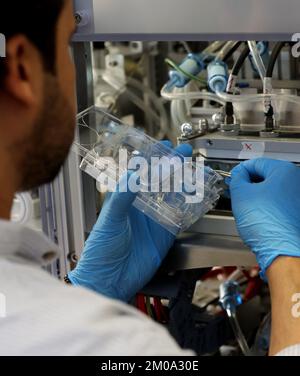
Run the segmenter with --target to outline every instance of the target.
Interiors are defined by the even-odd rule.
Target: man
[[[131,206],[136,194],[116,192],[108,196],[100,217],[86,244],[82,257],[77,267],[68,277],[69,285],[65,285],[44,272],[40,267],[55,259],[58,251],[55,245],[32,231],[9,222],[10,212],[15,192],[28,190],[51,181],[57,174],[68,153],[74,135],[75,111],[74,69],[69,52],[68,45],[74,31],[72,0],[30,0],[16,4],[12,1],[1,6],[1,13],[5,15],[1,21],[0,30],[7,38],[7,58],[0,62],[0,291],[7,299],[7,317],[0,320],[0,355],[188,355],[193,353],[180,349],[166,331],[126,304],[153,276],[174,241],[173,236]],[[300,180],[300,172],[289,163],[261,160],[243,164],[235,170],[230,184],[235,214],[242,237],[257,254],[262,271],[267,273],[271,288],[273,303],[273,317],[272,354],[300,342],[300,334],[297,328],[298,320],[292,316],[290,295],[299,291],[300,286],[300,229],[300,205],[296,187]],[[265,182],[256,185],[251,183],[251,177],[260,176]],[[183,155],[190,156],[191,150],[186,146],[178,149]],[[298,346],[293,351],[300,353]]]

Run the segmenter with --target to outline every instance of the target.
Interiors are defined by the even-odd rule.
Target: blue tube
[[[218,60],[215,60],[209,64],[207,68],[208,78],[208,84],[211,91],[216,92],[223,92],[226,90],[228,79],[228,68],[226,64],[222,61]]]
[[[190,53],[184,60],[180,66],[181,69],[190,74],[196,76],[203,70],[205,69],[205,65],[203,60],[201,56],[194,54]],[[190,82],[190,78],[183,74],[183,73],[173,70],[169,72],[169,74],[170,80],[167,87],[171,88],[175,86],[178,88],[181,88],[187,85],[188,82]]]

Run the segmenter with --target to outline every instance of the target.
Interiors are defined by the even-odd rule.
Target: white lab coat
[[[55,258],[58,251],[56,246],[39,233],[21,226],[0,220],[0,355],[96,355],[100,356],[125,355],[193,355],[192,352],[181,350],[165,329],[131,307],[81,288],[69,286],[57,280],[41,269],[40,265],[45,265],[45,254],[49,262]],[[1,319],[5,309],[6,317]],[[52,257],[48,258],[51,250]]]
[[[40,266],[54,259],[59,251],[56,246],[42,235],[30,229],[5,221],[0,221],[0,355],[94,355],[98,356],[129,355],[160,355],[164,356],[173,355],[193,355],[193,351],[182,351],[164,328],[129,306],[106,298],[85,289],[66,285],[42,270]],[[292,354],[300,355],[300,346],[290,350]],[[285,355],[290,352],[286,349]]]

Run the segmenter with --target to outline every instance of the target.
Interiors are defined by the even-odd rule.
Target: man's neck
[[[0,219],[9,220],[10,218],[11,210],[15,193],[17,189],[16,179],[16,175],[9,157],[4,152],[0,150]]]
[[[0,194],[0,219],[9,220],[10,218],[10,214],[12,206],[14,196],[13,195],[7,196],[9,195],[3,195],[1,192]]]

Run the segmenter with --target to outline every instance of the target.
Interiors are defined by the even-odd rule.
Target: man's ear
[[[40,91],[42,87],[42,80],[43,68],[40,54],[33,44],[23,35],[17,35],[8,40],[6,50],[7,57],[6,58],[6,73],[4,81],[4,85],[6,93],[26,106],[36,104],[40,99]]]

